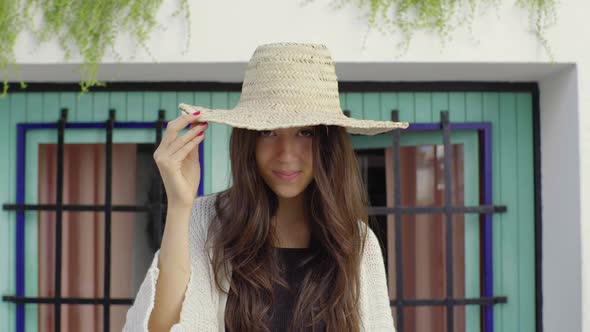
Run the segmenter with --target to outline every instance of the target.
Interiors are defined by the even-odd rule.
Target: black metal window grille
[[[163,220],[165,204],[162,199],[156,199],[145,205],[112,205],[112,157],[113,131],[115,124],[115,110],[109,110],[109,117],[105,124],[106,135],[105,192],[105,205],[85,205],[63,204],[64,162],[64,137],[66,126],[68,110],[63,108],[57,124],[57,167],[56,204],[4,204],[2,209],[20,212],[31,211],[55,211],[55,217],[56,236],[55,249],[55,295],[51,297],[32,297],[3,295],[3,301],[15,303],[19,306],[26,304],[54,304],[54,331],[61,331],[61,305],[101,305],[103,309],[103,324],[105,332],[109,332],[110,310],[110,305],[133,305],[134,298],[113,298],[110,294],[111,279],[111,212],[149,213],[154,220]],[[62,219],[64,211],[84,211],[103,212],[105,216],[104,274],[103,278],[104,288],[104,297],[96,298],[63,297],[61,292],[62,246]],[[161,109],[158,113],[158,120],[153,124],[156,131],[156,141],[154,147],[158,146],[162,138],[162,132],[164,127],[165,111]],[[156,196],[161,197],[165,196],[160,176],[157,173]],[[156,237],[160,238],[164,229],[156,229]]]
[[[29,303],[44,304],[54,304],[54,331],[61,331],[61,304],[87,304],[103,306],[103,321],[104,331],[109,331],[110,305],[133,305],[133,298],[111,298],[110,293],[111,227],[111,213],[116,212],[151,213],[158,220],[162,220],[164,204],[159,200],[154,204],[140,206],[120,205],[112,205],[112,158],[113,130],[115,122],[115,110],[109,110],[109,119],[105,122],[106,136],[106,164],[105,205],[63,205],[64,157],[64,136],[67,118],[67,109],[63,109],[58,123],[57,162],[57,181],[56,204],[5,204],[2,209],[21,212],[30,211],[54,211],[56,215],[56,236],[55,297],[45,297],[3,296],[3,300],[22,305]],[[451,205],[451,186],[445,186],[445,205],[440,207],[413,207],[401,206],[400,143],[400,130],[391,131],[392,138],[394,175],[394,198],[395,202],[393,207],[369,207],[369,214],[374,216],[393,214],[395,218],[396,293],[398,298],[391,300],[390,304],[396,307],[397,314],[396,327],[399,332],[404,332],[403,308],[411,306],[445,306],[447,314],[447,331],[454,331],[453,306],[470,305],[486,306],[506,302],[507,298],[502,296],[471,298],[457,298],[453,296],[452,214],[471,213],[480,214],[506,212],[506,206],[478,206],[472,207]],[[445,242],[447,283],[446,287],[447,297],[440,299],[404,299],[403,294],[401,232],[401,214],[418,214],[420,213],[434,214],[441,213],[445,214]],[[62,215],[64,211],[92,211],[105,213],[105,239],[104,254],[105,260],[104,279],[104,296],[100,298],[61,297]],[[448,112],[441,112],[441,129],[443,133],[444,163],[445,183],[451,183],[450,165],[452,160],[450,139],[451,133]],[[156,138],[155,147],[160,143],[164,124],[164,111],[161,110],[155,124]],[[392,121],[398,121],[398,110],[393,110]],[[156,187],[160,197],[164,195],[161,183]],[[344,113],[350,115],[349,110]]]
[[[470,298],[454,298],[453,280],[453,214],[475,213],[480,215],[494,213],[501,213],[507,210],[506,206],[493,205],[467,206],[452,206],[452,188],[451,163],[452,159],[451,130],[448,111],[440,111],[440,128],[442,132],[444,157],[443,163],[445,184],[444,189],[444,206],[435,207],[401,206],[402,191],[401,184],[400,159],[401,151],[400,136],[402,131],[394,130],[390,132],[392,136],[394,191],[394,207],[374,206],[369,206],[369,216],[381,216],[394,215],[395,241],[395,269],[396,281],[395,288],[397,298],[390,300],[390,305],[396,308],[396,319],[395,324],[398,332],[404,332],[404,320],[403,309],[408,307],[429,306],[446,306],[446,331],[453,332],[455,327],[453,307],[457,306],[476,305],[484,307],[507,302],[507,297],[501,296]],[[445,226],[445,248],[446,298],[412,299],[404,298],[403,289],[402,237],[402,217],[405,214],[443,214]],[[398,110],[391,110],[391,121],[399,121]],[[350,116],[350,111],[344,110],[345,115]],[[482,325],[484,332],[486,329],[482,317]]]

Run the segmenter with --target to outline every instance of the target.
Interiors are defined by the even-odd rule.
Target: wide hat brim
[[[241,108],[227,109],[214,109],[181,103],[178,108],[185,113],[191,114],[195,112],[200,112],[200,120],[203,122],[210,122],[228,125],[234,127],[260,131],[263,130],[272,130],[281,128],[298,127],[321,125],[332,125],[345,127],[348,133],[352,134],[371,135],[379,134],[396,129],[405,129],[409,126],[408,122],[381,121],[375,120],[356,119],[348,117],[342,113],[311,112],[308,110],[303,110],[299,111],[291,109],[287,110],[277,109],[273,109],[272,112],[260,112],[254,109]]]
[[[352,134],[374,135],[395,129],[405,129],[410,125],[406,122],[363,120],[346,117],[341,108],[335,66],[327,46],[321,44],[299,43],[288,42],[265,44],[257,47],[246,68],[239,101],[233,109],[212,109],[201,106],[180,104],[178,108],[188,113],[201,112],[200,120],[254,130],[271,130],[281,128],[323,125],[332,125],[344,127]]]

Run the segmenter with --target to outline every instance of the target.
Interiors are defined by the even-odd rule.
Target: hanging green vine
[[[556,19],[555,8],[556,10],[556,0],[517,0],[517,4],[523,8],[527,9],[529,12],[529,17],[534,26],[534,32],[541,43],[549,55],[550,59],[553,61],[554,57],[552,51],[546,38],[545,37],[545,29],[549,26],[555,23]]]
[[[403,37],[400,47],[400,54],[404,53],[408,48],[413,33],[420,30],[433,31],[439,34],[444,42],[450,38],[450,32],[459,26],[466,25],[470,29],[478,5],[488,6],[492,5],[498,8],[502,0],[333,0],[332,4],[338,9],[348,4],[354,4],[365,13],[369,29],[376,29],[382,33],[393,33],[400,32]],[[544,36],[545,28],[555,21],[555,10],[556,0],[515,0],[517,5],[527,10],[535,33],[547,52],[550,58],[554,59],[548,43]],[[317,0],[306,0],[303,2],[311,2]]]
[[[164,0],[0,0],[0,70],[3,74],[4,87],[2,95],[6,94],[8,87],[9,65],[13,64],[20,78],[14,52],[17,37],[26,28],[34,32],[40,43],[56,37],[65,53],[66,60],[70,59],[73,52],[78,52],[83,58],[80,86],[82,92],[87,92],[91,86],[105,86],[97,80],[97,70],[107,50],[111,51],[117,60],[122,59],[114,48],[115,38],[123,33],[129,33],[136,43],[151,55],[146,43],[150,32],[157,24],[155,16]],[[369,29],[376,28],[382,32],[400,32],[405,36],[400,48],[401,52],[407,50],[413,33],[419,30],[428,30],[435,31],[446,41],[450,36],[450,32],[460,25],[471,25],[477,6],[481,4],[499,6],[500,0],[333,0],[337,8],[353,2],[366,13]],[[545,28],[555,21],[555,12],[556,0],[515,0],[517,5],[528,10],[531,23],[535,34],[553,60],[553,55],[545,36]],[[187,50],[190,39],[190,14],[187,0],[180,0],[180,7],[172,16],[184,15],[184,21],[188,24]],[[41,13],[42,22],[36,29],[32,23],[36,13]],[[24,82],[20,79],[21,88],[25,88]],[[468,4],[467,10],[462,6]],[[308,2],[317,0],[304,0]]]
[[[3,80],[4,82],[2,95],[5,95],[8,88],[7,82],[9,74],[9,64],[15,63],[14,47],[18,36],[22,29],[25,22],[23,18],[20,14],[22,10],[20,1],[11,0],[0,0],[0,70],[3,74]],[[21,88],[27,87],[21,79]]]
[[[137,45],[143,48],[152,56],[146,44],[150,33],[157,24],[155,16],[163,0],[0,0],[0,28],[8,25],[9,29],[1,29],[0,68],[4,73],[4,95],[7,89],[7,65],[15,62],[13,51],[17,36],[22,30],[26,22],[32,22],[35,13],[41,12],[42,21],[38,28],[29,26],[41,43],[56,38],[65,53],[65,57],[68,61],[74,52],[78,52],[83,58],[80,86],[82,92],[87,92],[90,87],[106,85],[97,81],[97,72],[102,59],[109,48],[116,60],[121,61],[121,57],[114,47],[116,37],[124,33],[129,33],[136,41]],[[185,22],[190,23],[190,15],[188,5],[188,0],[180,0],[180,8],[172,16],[184,14]],[[22,9],[23,18],[18,17]]]

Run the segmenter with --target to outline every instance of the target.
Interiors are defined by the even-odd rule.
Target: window
[[[17,273],[16,277],[17,291],[14,296],[4,296],[3,300],[16,303],[16,331],[25,331],[25,304],[39,304],[39,330],[119,330],[125,321],[125,315],[147,267],[142,271],[134,271],[130,262],[142,261],[136,254],[154,252],[159,246],[163,231],[166,199],[156,166],[146,167],[148,161],[153,164],[152,153],[160,141],[165,127],[164,111],[160,111],[154,122],[115,122],[115,110],[109,111],[109,118],[104,122],[67,122],[68,109],[63,109],[59,123],[18,124],[18,192],[16,204],[5,204],[3,209],[17,211]],[[38,297],[25,296],[25,228],[25,213],[39,212],[38,234],[39,262],[39,274]],[[27,163],[38,161],[39,165],[32,165],[39,179],[39,204],[28,204],[25,200],[25,156],[36,156]],[[150,237],[145,241],[129,241],[138,231]],[[58,134],[45,143],[34,134],[43,130],[43,137]],[[27,137],[38,152],[25,151]],[[97,132],[103,132],[104,143],[94,142]],[[150,143],[145,141],[147,130],[156,139]],[[138,245],[152,246],[146,250],[135,250]],[[132,136],[133,131],[143,131],[143,135]],[[152,260],[147,257],[147,265]]]
[[[507,298],[493,294],[491,214],[507,211],[505,206],[494,206],[489,195],[489,179],[480,180],[480,174],[490,174],[491,161],[486,153],[491,149],[489,135],[490,125],[483,123],[450,124],[448,112],[441,112],[441,124],[411,124],[408,130],[392,132],[390,147],[376,149],[368,138],[360,138],[355,145],[361,173],[369,193],[371,204],[369,211],[372,220],[371,226],[382,242],[393,314],[398,331],[440,331],[493,330],[493,304],[506,303]],[[483,185],[481,201],[478,188],[481,181]],[[394,111],[391,118],[396,121],[398,113]],[[480,142],[483,150],[480,166]],[[481,316],[481,321],[468,315]],[[404,136],[408,138],[401,144]]]

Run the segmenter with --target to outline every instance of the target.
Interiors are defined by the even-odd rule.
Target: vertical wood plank
[[[412,123],[416,122],[414,97],[414,94],[412,93],[403,92],[398,94],[399,117],[401,121],[406,121]]]
[[[347,103],[346,101],[347,97],[347,93],[339,93],[340,106],[343,111],[347,109]]]
[[[224,190],[229,182],[229,142],[227,125],[215,124],[210,124],[209,131],[213,146],[216,148],[212,150],[212,186],[211,188],[212,192],[218,192]],[[227,92],[213,92],[211,97],[212,99],[212,108],[217,109],[227,109],[228,105],[229,97]]]
[[[362,99],[363,103],[362,110],[363,108],[363,114],[362,119],[379,120],[381,115],[381,108],[380,93],[365,93]]]
[[[139,122],[143,120],[143,113],[144,105],[143,92],[127,92],[127,121],[135,122]],[[117,117],[118,119],[118,114]]]
[[[465,116],[465,93],[461,92],[450,92],[449,95],[449,110],[450,110],[449,114],[451,122],[465,122],[466,117]]]
[[[203,144],[203,158],[201,161],[201,165],[203,168],[203,179],[200,180],[203,182],[203,194],[207,195],[212,193],[212,183],[213,171],[212,169],[214,166],[212,161],[213,157],[213,144],[214,144],[211,127],[216,125],[210,122],[205,134],[205,138],[201,144]],[[211,100],[211,92],[197,92],[190,98],[194,98],[192,104],[210,108],[212,103]],[[185,97],[181,97],[179,92],[178,104],[183,103],[191,104]]]
[[[38,260],[35,258],[38,257],[38,211],[26,211],[25,217],[25,295],[34,297],[39,295],[38,288]],[[39,167],[37,157],[37,147],[28,142],[25,151],[26,156],[25,171],[25,202],[29,204],[36,204],[38,192],[37,183],[37,174]],[[28,123],[37,122],[43,115],[43,95],[39,92],[26,93],[26,118]],[[38,330],[27,325],[38,325],[37,314],[38,305],[27,305],[25,308],[27,320],[26,329],[31,331]],[[26,134],[29,138],[32,135]]]
[[[95,122],[104,122],[108,120],[109,114],[109,92],[95,92],[94,95],[92,121]],[[117,121],[121,121],[118,118]]]
[[[78,122],[93,122],[93,93],[85,93],[85,94],[77,96],[77,102],[78,106],[75,121]]]
[[[60,97],[61,107],[59,108],[66,108],[68,111],[68,121],[72,122],[76,121],[77,117],[77,104],[78,100],[77,97],[77,93],[69,92],[60,93]],[[58,110],[58,117],[52,121],[57,122],[61,114]]]
[[[432,97],[431,93],[426,93],[420,92],[414,94],[415,102],[415,121],[418,123],[432,123]]]
[[[147,122],[152,122],[157,121],[158,117],[158,113],[160,106],[160,93],[156,92],[148,91],[143,93],[143,98],[142,121]]]
[[[453,122],[453,115],[454,111],[450,109],[449,98],[449,93],[441,93],[437,92],[431,94],[432,106],[432,112],[431,116],[432,122],[441,122],[440,115],[440,111],[448,111],[450,121]]]
[[[110,92],[109,95],[109,109],[115,109],[117,121],[128,121],[127,112],[127,93],[123,92]]]
[[[42,93],[38,92],[31,93],[26,93],[26,122],[30,123],[35,122],[39,122],[43,115],[43,104]]]
[[[58,121],[61,112],[60,111],[61,106],[60,103],[60,98],[59,93],[51,92],[42,93],[43,97],[42,96],[43,102],[43,116],[36,122],[54,122]]]
[[[398,101],[398,94],[391,92],[382,92],[380,98],[380,115],[379,119],[385,121],[391,121],[391,111],[395,109],[399,110]],[[400,121],[405,121],[404,119]]]
[[[178,110],[177,93],[175,92],[162,92],[160,99],[160,108],[165,110],[165,117],[166,121],[171,121],[176,118],[183,114]]]
[[[363,117],[363,93],[348,93],[346,97],[347,109],[350,110],[350,117],[360,119]]]
[[[482,92],[466,92],[466,122],[482,122]]]
[[[12,136],[15,132],[11,118],[12,112],[11,103],[12,96],[17,94],[8,94],[0,100],[0,153],[6,158],[0,158],[0,186],[5,189],[0,191],[0,199],[4,202],[15,202],[14,177],[10,170],[11,164],[15,163],[15,154],[14,152],[16,144]],[[15,294],[14,266],[16,266],[14,250],[15,244],[15,213],[10,211],[0,210],[0,250],[2,253],[0,256],[0,266],[7,268],[7,273],[0,273],[0,288],[6,294]],[[0,305],[0,330],[15,331],[15,316],[16,308],[14,304],[3,301]]]
[[[229,92],[229,102],[228,106],[233,109],[238,103],[240,98],[241,93],[239,92]],[[229,181],[227,185],[228,188],[233,185],[233,179],[231,175],[232,174],[231,161],[232,160],[228,160],[228,174],[230,174],[229,179]],[[227,129],[228,145],[231,138],[232,131],[233,127],[227,126],[226,125]]]
[[[498,307],[502,313],[501,322],[502,327],[501,331],[518,331],[518,314],[520,303],[518,295],[518,241],[520,235],[518,231],[518,206],[519,202],[517,192],[518,179],[517,168],[516,142],[516,100],[514,92],[500,95],[500,123],[498,133],[500,137],[500,149],[502,154],[501,163],[502,174],[500,188],[501,198],[499,203],[507,205],[507,212],[503,213],[501,222],[502,242],[495,242],[501,251],[503,274],[498,277],[502,279],[502,288],[495,289],[495,293],[502,294],[511,294],[512,300]]]

